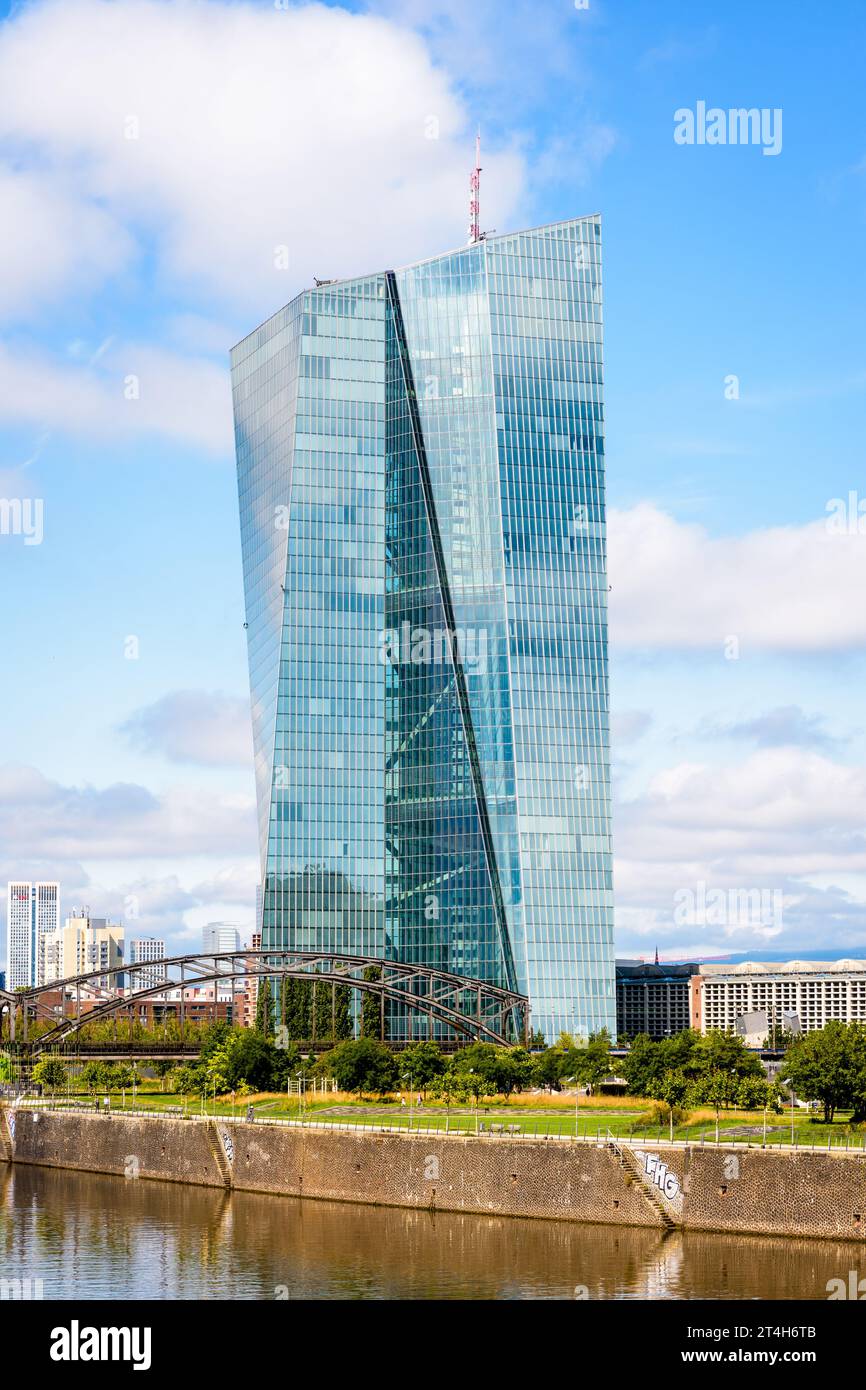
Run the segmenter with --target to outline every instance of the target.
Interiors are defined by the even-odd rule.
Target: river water
[[[382,1208],[235,1192],[18,1165],[0,1165],[0,1281],[32,1281],[17,1287],[35,1292],[40,1279],[43,1299],[575,1299],[826,1299],[830,1279],[866,1276],[866,1249],[852,1243],[674,1233],[665,1237],[642,1229]]]

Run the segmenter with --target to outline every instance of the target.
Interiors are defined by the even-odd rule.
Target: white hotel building
[[[838,961],[743,962],[735,965],[703,964],[692,978],[692,1027],[702,1032],[717,1029],[734,1032],[738,1018],[758,1012],[766,1013],[770,1027],[784,1027],[784,1015],[796,1015],[803,1031],[819,1029],[831,1020],[866,1023],[866,960],[843,959]]]
[[[162,961],[165,957],[165,941],[154,938],[139,938],[131,941],[129,945],[129,964],[138,964]],[[138,989],[152,988],[161,984],[165,976],[165,969],[157,963],[152,966],[133,973],[129,978],[129,987],[133,992]]]

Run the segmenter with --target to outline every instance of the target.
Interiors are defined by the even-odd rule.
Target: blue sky
[[[60,877],[65,909],[81,901],[184,947],[210,919],[251,927],[257,871],[239,544],[227,376],[227,348],[317,276],[348,275],[408,262],[464,242],[475,123],[483,128],[482,225],[501,231],[600,210],[604,219],[607,432],[618,953],[678,955],[827,947],[866,955],[866,741],[863,718],[866,534],[827,530],[828,502],[866,494],[863,448],[866,354],[863,344],[866,139],[862,75],[866,12],[861,4],[631,3],[385,3],[353,6],[69,1],[0,8],[0,254],[0,497],[43,501],[43,543],[0,534],[5,717],[0,724],[0,875]],[[675,111],[707,107],[782,109],[782,150],[674,143]],[[770,923],[677,920],[675,894],[703,883],[724,890],[779,889],[785,911]]]

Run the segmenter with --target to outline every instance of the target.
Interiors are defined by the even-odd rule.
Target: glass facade
[[[529,994],[532,1024],[548,1038],[615,1027],[609,784],[600,222],[594,216],[484,241],[408,268],[308,290],[233,349],[232,370],[263,883],[263,946],[350,952],[428,965]],[[426,1034],[426,1020],[391,1017],[395,1031]]]

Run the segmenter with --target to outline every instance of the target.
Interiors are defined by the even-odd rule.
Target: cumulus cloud
[[[121,727],[121,732],[136,746],[147,752],[160,754],[173,762],[198,764],[205,766],[252,766],[252,742],[249,699],[197,690],[182,690],[170,693],[152,704],[137,710]]]
[[[750,740],[763,747],[782,747],[790,745],[830,749],[838,745],[839,740],[827,732],[824,719],[820,716],[807,714],[797,705],[788,705],[775,708],[753,718],[725,723],[707,725],[701,730],[702,734],[713,737],[720,735],[745,740]]]
[[[615,878],[619,950],[656,935],[667,944],[705,952],[751,947],[775,936],[774,945],[811,939],[832,945],[866,940],[866,767],[847,767],[817,752],[789,747],[759,749],[741,763],[721,765],[682,763],[655,774],[642,794],[621,801],[615,810]],[[675,919],[676,895],[684,890],[697,892],[700,884],[725,891],[780,893],[783,903],[779,933],[756,920],[699,926]]]
[[[679,924],[673,920],[669,903],[659,907],[636,906],[620,901],[617,908],[617,957],[639,956],[650,957],[656,946],[664,959],[704,959],[723,958],[734,952],[745,952],[753,958],[763,958],[773,952],[772,958],[814,958],[817,942],[823,949],[842,951],[861,959],[866,955],[866,900],[837,885],[822,887],[796,880],[785,880],[772,893],[779,893],[782,905],[779,929],[758,924],[735,923],[726,925]],[[744,894],[758,892],[761,886],[726,885],[711,881],[706,886],[707,893],[720,888],[729,906],[743,901]],[[698,884],[688,886],[697,897]]]
[[[260,881],[260,871],[258,857],[239,863],[234,863],[222,868],[210,878],[196,883],[191,891],[200,903],[210,904],[243,906],[252,909],[255,902],[256,888]]]
[[[839,598],[860,593],[866,585],[866,536],[832,533],[821,520],[803,525],[767,528],[732,537],[712,538],[700,524],[680,522],[648,501],[627,510],[612,510],[609,515],[609,554],[611,638],[618,645],[637,648],[714,649],[721,654],[730,638],[736,638],[741,658],[755,651],[814,652],[859,648],[866,645],[866,606]]]
[[[146,930],[164,921],[174,922],[188,909],[197,905],[199,901],[196,895],[183,887],[177,874],[172,874],[158,878],[140,877],[125,883],[111,895],[117,915],[125,921],[130,934],[146,934]]]
[[[137,231],[165,279],[197,285],[202,294],[271,312],[313,277],[364,273],[461,243],[465,234],[463,194],[471,152],[466,115],[456,91],[419,36],[385,18],[316,5],[282,7],[224,3],[166,4],[158,0],[51,0],[25,8],[4,26],[0,40],[0,135],[43,169],[42,197],[56,196],[51,178],[76,186],[79,200],[72,226],[80,225],[84,206]],[[488,215],[498,226],[507,226],[523,184],[525,162],[517,152],[488,149],[484,159]]]
[[[573,6],[539,5],[536,0],[511,0],[506,9],[498,0],[420,0],[371,0],[371,7],[401,24],[410,24],[424,35],[436,59],[460,80],[479,85],[495,100],[522,107],[550,95],[552,85],[558,82],[564,85],[563,102],[585,86],[587,73],[578,42],[594,20],[589,10],[579,14]]]
[[[642,737],[648,730],[652,723],[652,717],[647,711],[637,710],[624,710],[612,713],[611,722],[611,739],[614,747],[633,742]]]
[[[81,295],[128,264],[134,256],[134,242],[117,218],[95,203],[87,203],[65,174],[15,168],[0,163],[0,204],[4,213],[0,221],[0,262],[4,269],[0,282],[0,314],[7,320],[35,305],[46,305],[70,294]]]
[[[85,862],[232,855],[255,852],[256,836],[253,797],[215,793],[212,789],[176,786],[158,796],[136,783],[118,783],[108,787],[66,786],[48,779],[34,767],[8,764],[0,767],[0,838],[12,863],[32,857],[36,845],[41,862],[50,863],[82,858]]]
[[[165,941],[167,955],[182,954],[201,945],[201,925],[208,920],[223,919],[227,907],[233,920],[237,919],[242,940],[252,920],[258,871],[254,859],[222,867],[209,879],[198,881],[191,887],[184,886],[184,872],[161,875],[141,875],[127,880],[121,874],[117,883],[106,882],[106,873],[92,877],[73,862],[54,860],[49,863],[8,864],[6,877],[58,880],[61,886],[61,912],[64,917],[76,909],[86,908],[95,916],[105,916],[123,924],[127,943],[136,938],[156,937]]]
[[[227,369],[206,360],[190,358],[144,345],[113,343],[88,361],[65,360],[0,342],[0,419],[91,436],[154,433],[169,436],[215,453],[227,453],[232,447],[231,401]]]

